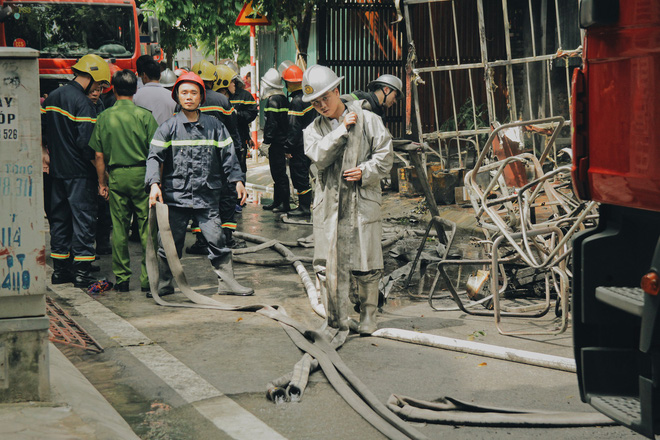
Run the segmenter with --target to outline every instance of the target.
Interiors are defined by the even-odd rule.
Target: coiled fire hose
[[[149,211],[149,237],[154,237],[153,232],[157,223],[169,266],[181,292],[189,299],[191,303],[180,303],[165,301],[159,297],[157,288],[159,276],[158,263],[153,239],[148,240],[146,260],[151,293],[156,303],[163,306],[174,307],[214,309],[224,311],[251,311],[278,321],[295,345],[306,353],[291,373],[269,384],[269,396],[273,401],[300,400],[307,382],[309,373],[319,365],[330,383],[348,404],[376,429],[390,439],[427,439],[402,419],[435,423],[489,426],[588,426],[616,424],[612,420],[598,413],[576,413],[524,410],[478,406],[447,397],[431,402],[425,402],[408,397],[392,395],[385,406],[375,396],[346,365],[332,346],[319,332],[307,329],[299,323],[290,318],[282,307],[259,304],[240,306],[223,303],[194,291],[189,285],[176,251],[169,224],[167,204],[158,203]],[[317,301],[316,312],[325,314],[316,289],[302,263],[285,247],[275,241],[252,235],[241,233],[240,238],[262,243],[254,248],[264,249],[272,247],[287,259],[293,261],[312,302]]]
[[[382,434],[391,439],[426,439],[426,437],[400,418],[379,401],[357,377],[347,367],[334,349],[319,333],[305,328],[299,323],[290,318],[282,307],[259,304],[237,306],[223,303],[195,292],[188,284],[170,230],[167,205],[158,202],[149,212],[149,237],[153,237],[157,221],[162,243],[170,269],[182,293],[189,299],[192,303],[178,303],[166,301],[159,297],[157,288],[159,276],[158,262],[153,239],[148,240],[146,257],[151,293],[157,304],[170,307],[202,308],[226,311],[252,311],[275,320],[279,322],[297,347],[306,352],[318,362],[329,381],[346,402]]]

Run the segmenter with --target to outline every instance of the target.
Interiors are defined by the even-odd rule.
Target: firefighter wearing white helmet
[[[177,79],[178,75],[173,71],[170,68],[166,68],[161,74],[160,80],[159,81],[161,85],[169,90],[173,87]]]
[[[293,61],[289,60],[283,60],[278,67],[278,73],[282,76],[287,69],[293,65],[294,65]]]
[[[91,54],[84,56],[71,67],[75,75],[73,80],[49,94],[43,104],[42,112],[43,144],[49,152],[44,155],[44,171],[50,174],[52,182],[50,225],[51,243],[51,256],[54,263],[53,284],[73,282],[76,287],[86,288],[98,279],[91,275],[91,264],[95,258],[95,241],[97,180],[95,168],[91,161],[96,154],[88,145],[96,120],[97,114],[91,101],[87,96],[90,90],[110,83],[110,70],[107,62],[97,55]]]
[[[382,117],[388,108],[393,106],[395,102],[403,96],[403,86],[402,82],[398,77],[388,74],[380,75],[376,80],[370,82],[367,86],[368,92],[358,90],[354,91],[348,95],[342,95],[342,100],[346,101],[361,100],[365,100],[363,107],[373,112]]]
[[[283,92],[283,86],[281,78],[277,70],[271,67],[261,79],[261,99],[265,101],[263,105],[265,120],[263,132],[263,138],[262,151],[267,150],[271,175],[274,182],[274,197],[272,203],[263,205],[263,209],[275,212],[288,212],[291,208],[289,201],[289,179],[286,172],[286,161],[285,152],[288,129],[288,101]]]
[[[392,140],[380,117],[362,108],[359,101],[344,103],[340,98],[338,86],[342,79],[329,68],[317,65],[308,69],[303,76],[304,101],[310,102],[319,115],[304,131],[304,152],[315,164],[319,171],[313,213],[315,246],[314,261],[315,270],[324,291],[323,297],[327,315],[327,326],[338,330],[333,342],[336,346],[342,344],[349,330],[349,300],[360,312],[358,331],[361,335],[369,335],[377,329],[376,310],[380,302],[378,284],[382,275],[383,261],[381,242],[381,179],[388,176],[393,162]],[[351,277],[357,280],[357,295],[350,294]]]

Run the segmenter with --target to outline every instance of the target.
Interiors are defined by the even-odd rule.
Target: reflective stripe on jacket
[[[198,121],[190,123],[183,111],[159,126],[151,142],[145,179],[146,191],[150,191],[152,183],[160,183],[164,202],[169,205],[190,208],[209,208],[218,206],[222,186],[228,182],[245,181],[245,175],[240,169],[232,140],[223,124],[213,117],[200,113]],[[160,164],[163,164],[162,181],[160,174]]]
[[[96,111],[91,101],[84,93],[83,87],[74,80],[50,93],[44,102],[41,110],[42,116],[42,133],[44,144],[48,146],[50,157],[50,173],[52,177],[61,178],[74,178],[83,177],[96,179],[96,171],[90,161],[94,159],[95,153],[88,145],[96,120]]]

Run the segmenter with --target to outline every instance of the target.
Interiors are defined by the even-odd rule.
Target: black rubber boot
[[[74,286],[80,288],[86,289],[92,284],[98,281],[98,278],[93,276],[91,272],[91,262],[87,261],[74,261],[73,265],[74,279]]]
[[[276,195],[275,194],[272,202],[273,203],[261,205],[264,210],[268,210],[272,211],[275,208],[280,206],[281,204],[281,202],[278,196]]]
[[[193,245],[186,248],[186,253],[190,254],[201,255],[208,255],[209,253],[208,248],[208,244],[206,240],[201,232],[195,234],[196,236],[196,241]]]
[[[307,217],[311,216],[311,208],[310,210],[312,195],[311,191],[304,194],[298,195],[299,202],[299,206],[294,210],[289,212],[288,215],[290,217]]]
[[[53,285],[69,283],[74,281],[74,276],[71,270],[70,259],[53,259],[53,263],[54,271],[51,278],[51,282]]]
[[[279,206],[273,208],[272,210],[274,213],[287,212],[291,211],[291,207],[288,198],[288,196],[286,202],[282,202]]]

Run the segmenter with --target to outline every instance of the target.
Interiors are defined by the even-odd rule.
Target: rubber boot
[[[290,217],[301,217],[305,216],[307,217],[311,216],[311,208],[310,210],[312,195],[311,191],[304,194],[300,194],[298,197],[299,201],[299,206],[294,210],[289,212],[288,215]]]
[[[279,199],[278,195],[274,195],[274,197],[272,203],[263,205],[262,207],[264,210],[268,210],[271,211],[275,208],[280,206],[281,204],[280,197]]]
[[[240,285],[234,278],[233,266],[231,256],[229,256],[226,262],[217,261],[213,263],[214,271],[219,278],[218,289],[217,293],[225,295],[248,296],[254,294],[254,289]]]
[[[234,249],[242,249],[247,247],[245,240],[237,239],[233,237],[233,230],[224,227],[223,231],[225,238],[225,243],[227,248]]]
[[[358,279],[358,293],[360,300],[360,320],[358,328],[358,333],[362,336],[366,336],[370,335],[377,330],[376,316],[376,312],[378,305],[378,300],[379,290],[378,292],[379,279],[372,279],[365,281]]]
[[[166,259],[158,256],[158,267],[159,271],[158,288],[158,296],[164,296],[169,295],[174,293],[173,276],[170,269]],[[147,291],[146,296],[148,299],[153,297],[151,293]]]
[[[208,243],[201,232],[195,234],[196,238],[196,242],[193,245],[186,248],[186,253],[190,254],[201,255],[209,255],[208,247]]]
[[[69,283],[74,281],[74,276],[71,271],[70,260],[68,259],[53,259],[54,271],[51,278],[51,282],[53,285]]]
[[[273,208],[272,212],[276,213],[280,213],[287,212],[291,211],[291,206],[287,197],[286,201],[281,203],[280,205]]]
[[[285,189],[279,190],[275,198],[279,201],[278,205],[273,207],[272,211],[275,213],[286,212],[290,211],[291,207],[289,201],[289,191],[288,187]]]
[[[91,261],[73,261],[73,268],[74,278],[73,282],[75,287],[87,289],[90,285],[98,281],[98,278],[93,276],[91,273]]]

